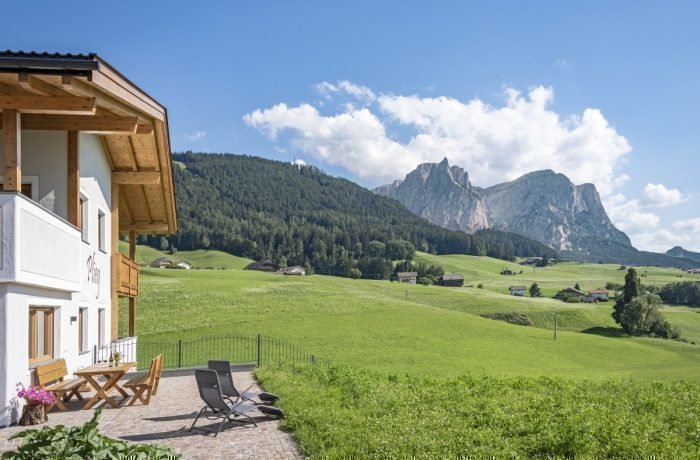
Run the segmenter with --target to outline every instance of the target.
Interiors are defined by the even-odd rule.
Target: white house
[[[509,289],[510,295],[515,296],[525,296],[526,286],[510,286]]]
[[[17,383],[34,384],[33,367],[57,358],[65,358],[69,373],[92,363],[94,347],[118,340],[118,297],[129,297],[129,331],[121,335],[135,338],[135,317],[139,267],[134,261],[136,233],[172,234],[177,228],[166,109],[96,55],[45,54],[0,51],[0,85],[2,190],[0,194],[0,371],[0,426],[9,425],[19,417],[15,391]],[[129,234],[131,243],[129,256],[119,253],[118,235]]]

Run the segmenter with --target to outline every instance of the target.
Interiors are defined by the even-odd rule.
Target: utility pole
[[[405,296],[406,303],[408,300],[408,289],[406,289]]]
[[[554,339],[556,342],[557,338],[557,315],[555,312],[554,319]]]

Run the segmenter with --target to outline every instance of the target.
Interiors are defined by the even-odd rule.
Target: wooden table
[[[128,370],[136,366],[137,362],[123,362],[118,366],[109,367],[108,364],[97,364],[75,371],[74,375],[84,378],[97,393],[86,403],[83,409],[89,409],[95,405],[98,401],[103,400],[111,406],[115,408],[119,406],[112,397],[106,393],[112,389],[116,389],[125,398],[129,397],[128,393],[117,383]],[[103,384],[95,379],[99,376],[103,376],[107,381]]]

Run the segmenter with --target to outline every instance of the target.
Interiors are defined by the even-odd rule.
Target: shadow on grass
[[[619,338],[628,336],[622,329],[614,327],[607,326],[607,327],[600,326],[596,326],[580,331],[584,333],[598,335],[606,337],[614,337]]]

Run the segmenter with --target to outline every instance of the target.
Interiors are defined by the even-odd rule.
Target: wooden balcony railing
[[[117,288],[117,292],[120,296],[133,297],[137,297],[139,293],[139,274],[140,268],[137,263],[126,256],[120,253],[118,262],[119,266],[118,274],[119,272],[119,282]]]

